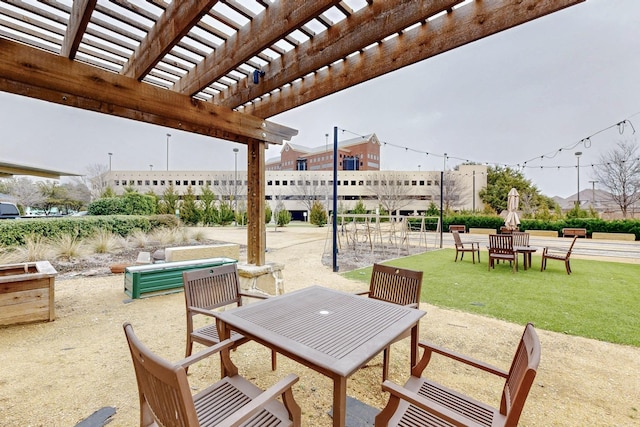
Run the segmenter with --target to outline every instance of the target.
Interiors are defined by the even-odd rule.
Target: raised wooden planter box
[[[156,264],[131,266],[125,268],[124,283],[124,292],[130,297],[136,299],[145,296],[150,296],[175,292],[182,290],[183,286],[182,272],[190,270],[211,267],[238,262],[234,259],[220,257],[222,258],[215,258],[185,261],[160,263]]]
[[[469,228],[469,234],[485,234],[487,235],[492,234],[496,234],[496,229],[484,228]]]
[[[598,232],[592,232],[592,239],[596,240],[600,239],[609,240],[631,241],[635,241],[635,234],[631,233],[620,233]]]
[[[54,292],[56,271],[47,260],[34,262],[0,265],[0,325],[6,325],[45,321],[53,321],[55,317],[55,309]]]
[[[558,232],[554,230],[526,230],[525,232],[532,236],[549,237],[553,237],[557,238],[558,236]]]

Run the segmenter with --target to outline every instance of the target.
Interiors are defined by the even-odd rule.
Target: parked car
[[[0,219],[13,219],[20,218],[20,213],[18,209],[15,204],[6,202],[0,202]]]

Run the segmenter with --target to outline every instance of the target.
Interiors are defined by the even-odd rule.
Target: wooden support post
[[[249,264],[261,265],[265,265],[266,235],[265,210],[265,143],[260,141],[252,141],[248,143],[248,153],[247,160],[248,164],[247,207],[248,216],[247,239],[247,260]]]

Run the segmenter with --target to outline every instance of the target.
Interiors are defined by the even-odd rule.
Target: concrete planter
[[[45,321],[53,321],[55,317],[55,305],[54,296],[56,271],[47,260],[24,263],[0,265],[0,325],[6,325]]]

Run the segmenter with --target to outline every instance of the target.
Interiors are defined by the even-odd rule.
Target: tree
[[[597,180],[608,190],[611,195],[611,200],[619,206],[622,212],[623,217],[627,218],[629,207],[633,206],[640,198],[640,160],[637,153],[637,146],[624,141],[619,141],[616,148],[604,154],[600,157],[599,164],[594,166],[593,173]]]
[[[395,213],[410,203],[409,195],[410,191],[410,186],[403,185],[403,181],[401,176],[397,174],[387,174],[385,179],[378,179],[379,175],[367,177],[367,181],[371,181],[371,185],[367,185],[367,190],[374,195],[380,204],[385,210],[391,214]]]
[[[548,205],[548,199],[541,195],[538,190],[529,180],[525,179],[522,173],[509,167],[494,166],[490,166],[487,171],[487,186],[480,191],[479,195],[486,207],[490,207],[495,212],[500,212],[507,209],[507,205],[508,193],[511,188],[515,188],[521,196],[526,195],[528,202],[536,209],[543,204]]]
[[[200,199],[202,206],[203,211],[201,219],[204,225],[211,225],[215,224],[215,219],[218,215],[218,211],[215,204],[217,197],[208,184],[204,187],[201,187],[201,194]]]
[[[456,204],[460,205],[460,200],[464,199],[470,190],[464,186],[462,179],[454,172],[450,171],[446,171],[443,175],[443,208],[445,212],[455,208]]]
[[[196,204],[196,196],[191,185],[189,185],[185,194],[182,201],[180,208],[180,218],[185,224],[190,225],[197,225],[200,220],[201,216],[201,212],[198,208]]]
[[[327,194],[328,187],[324,186],[325,187],[320,186],[318,179],[313,180],[309,175],[303,175],[299,177],[298,183],[295,187],[295,190],[301,203],[303,204],[307,211],[311,211],[316,201],[320,198],[322,193]]]
[[[13,178],[4,182],[0,191],[12,195],[18,207],[33,207],[44,202],[45,197],[40,190],[39,186],[29,178],[24,177],[22,178]]]
[[[107,180],[108,169],[108,165],[102,164],[93,164],[86,167],[87,174],[79,178],[80,182],[84,184],[89,189],[92,201],[101,197],[113,197],[113,195],[104,195],[105,190],[111,188]]]
[[[173,184],[170,184],[163,193],[162,200],[158,210],[160,214],[174,214],[178,206],[179,196],[174,187]]]
[[[309,222],[320,227],[324,226],[327,222],[327,215],[325,210],[321,203],[317,201],[315,201],[310,211],[310,215]]]

